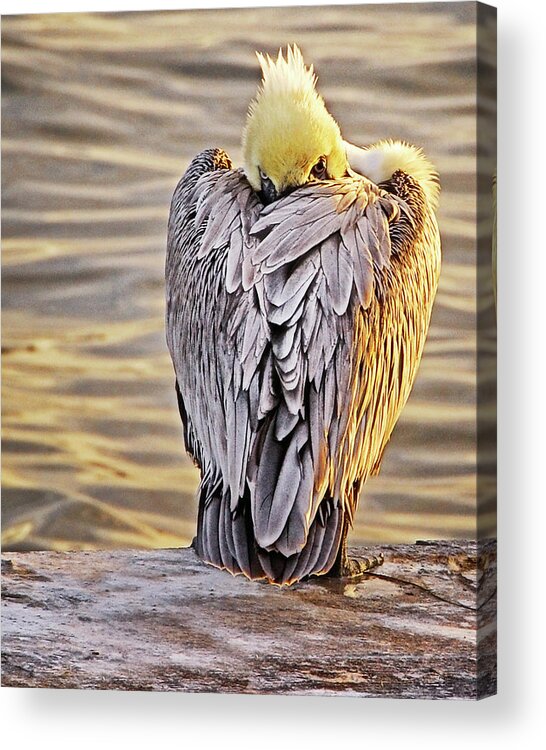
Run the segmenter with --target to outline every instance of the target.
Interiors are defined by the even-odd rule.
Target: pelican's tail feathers
[[[194,544],[198,556],[207,563],[230,572],[234,575],[242,574],[252,580],[266,579],[271,583],[279,585],[290,585],[312,575],[321,575],[327,573],[335,562],[340,543],[343,524],[343,510],[328,498],[323,501],[324,509],[317,513],[310,527],[304,545],[293,554],[284,555],[275,548],[265,549],[257,543],[252,524],[248,494],[245,503],[234,512],[230,511],[229,493],[216,493],[209,495],[202,488],[201,492],[197,536]]]

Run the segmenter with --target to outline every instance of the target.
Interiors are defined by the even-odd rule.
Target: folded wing
[[[398,272],[390,229],[403,216],[406,235],[417,230],[408,203],[363,179],[351,178],[303,187],[264,209],[241,172],[229,169],[216,152],[204,152],[209,155],[190,167],[175,193],[171,213],[167,267],[167,337],[176,372],[186,444],[202,471],[197,549],[205,560],[235,572],[285,583],[328,570],[335,560],[344,523],[351,521],[355,504],[354,486],[369,473],[378,456],[381,440],[366,448],[366,423],[374,419],[386,435],[389,427],[373,390],[378,388],[386,399],[400,377],[401,346],[389,345],[394,361],[370,365],[370,348],[376,346],[382,299],[397,294],[392,282]]]

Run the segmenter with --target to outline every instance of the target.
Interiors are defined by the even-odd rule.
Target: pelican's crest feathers
[[[302,98],[320,98],[315,88],[317,79],[312,66],[306,68],[300,48],[294,45],[287,48],[286,60],[280,48],[276,59],[272,59],[268,54],[256,53],[263,76],[258,96],[258,101],[261,96],[291,96],[295,94]],[[251,106],[251,110],[257,105],[255,101]]]
[[[295,45],[288,48],[285,57],[280,49],[276,59],[257,53],[263,77],[256,96],[249,106],[247,121],[243,136],[243,145],[245,172],[249,181],[255,190],[260,190],[260,171],[266,174],[273,182],[278,191],[303,184],[308,181],[310,171],[320,157],[326,157],[329,176],[340,177],[346,173],[347,159],[339,127],[328,111],[322,98],[315,89],[316,79],[312,66],[306,67],[300,50]]]

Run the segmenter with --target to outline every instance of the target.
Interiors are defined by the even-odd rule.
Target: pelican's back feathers
[[[413,384],[427,331],[439,270],[439,242],[435,219],[418,184],[402,172],[394,175],[388,192],[359,177],[304,186],[264,209],[241,171],[234,171],[222,151],[207,151],[195,158],[174,194],[171,210],[167,263],[167,338],[175,369],[187,447],[202,470],[196,551],[204,560],[234,572],[283,584],[330,570],[337,556],[343,525],[352,521],[360,483],[377,470],[385,446]]]

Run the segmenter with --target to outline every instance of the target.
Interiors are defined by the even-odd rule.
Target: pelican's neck
[[[436,209],[440,190],[438,175],[434,167],[420,148],[400,141],[385,140],[364,148],[360,148],[345,141],[346,154],[351,169],[377,184],[389,180],[396,171],[400,170],[408,174],[418,182],[423,190],[432,209]]]

